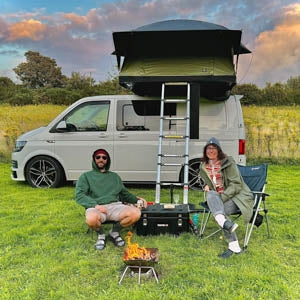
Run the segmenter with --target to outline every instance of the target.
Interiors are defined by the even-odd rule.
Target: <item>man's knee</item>
[[[86,215],[86,224],[90,227],[95,228],[93,227],[98,227],[102,224],[101,223],[100,215],[95,213],[89,213],[87,214]]]
[[[140,216],[141,216],[141,212],[138,208],[134,207],[129,207],[120,214],[120,219],[124,219],[126,218],[130,219],[131,223],[133,223],[139,220]]]
[[[140,209],[136,208],[134,208],[134,211],[132,213],[132,217],[134,222],[138,221],[139,220],[141,216],[141,212]]]

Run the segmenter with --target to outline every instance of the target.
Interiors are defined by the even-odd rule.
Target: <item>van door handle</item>
[[[102,134],[99,134],[99,138],[104,138],[108,137],[108,135],[104,133],[100,133]]]
[[[119,133],[121,134],[117,135],[121,138],[123,138],[127,137],[127,135],[123,133]]]

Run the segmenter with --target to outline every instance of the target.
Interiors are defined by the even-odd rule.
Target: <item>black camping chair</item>
[[[261,165],[247,166],[242,166],[238,165],[238,167],[245,183],[246,183],[252,192],[254,197],[253,215],[250,221],[247,225],[246,230],[244,241],[243,249],[246,250],[249,242],[254,225],[258,227],[262,224],[263,216],[258,213],[260,212],[264,212],[267,227],[268,237],[270,237],[270,232],[268,216],[268,210],[266,207],[265,198],[270,195],[265,193],[265,189],[267,176],[267,164],[259,164]],[[221,228],[216,231],[205,237],[204,236],[204,232],[209,219],[211,214],[211,213],[205,201],[199,204],[203,207],[203,215],[200,226],[199,235],[200,233],[200,238],[205,239],[210,237],[218,232],[222,230]],[[241,216],[241,212],[237,212],[234,221]]]

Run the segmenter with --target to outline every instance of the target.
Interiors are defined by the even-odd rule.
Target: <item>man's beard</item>
[[[97,164],[98,169],[101,171],[105,171],[106,169],[106,164],[102,164],[102,166],[100,166]]]

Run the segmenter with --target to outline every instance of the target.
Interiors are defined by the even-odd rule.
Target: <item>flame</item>
[[[137,244],[139,243],[131,243],[131,239],[133,234],[129,231],[126,236],[127,243],[128,245],[126,249],[124,251],[123,260],[132,260],[139,259],[146,260],[150,260],[152,259],[151,254],[151,252],[144,247],[141,247]]]

